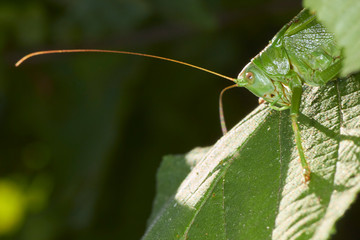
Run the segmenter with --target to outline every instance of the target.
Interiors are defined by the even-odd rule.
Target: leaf
[[[157,239],[317,239],[328,239],[333,232],[334,224],[344,213],[355,199],[360,187],[360,73],[347,79],[339,79],[319,88],[306,86],[302,99],[300,125],[304,149],[312,171],[312,178],[309,185],[304,184],[298,154],[294,142],[288,111],[273,111],[264,104],[256,109],[216,143],[204,156],[181,183],[174,181],[170,187],[171,191],[165,192],[166,188],[159,188],[158,197],[164,195],[163,201],[158,205],[152,221],[143,237],[144,240]],[[166,161],[177,161],[167,158],[158,174],[158,186],[169,184],[172,180],[172,173],[176,179],[180,175],[172,168],[165,168]],[[185,162],[187,157],[176,160]]]
[[[345,57],[342,72],[343,76],[360,70],[360,56],[359,52],[360,44],[360,1],[356,0],[304,0],[303,2],[304,6],[316,12],[319,20],[323,22],[326,27],[335,34],[339,46],[343,47],[343,52]]]
[[[183,155],[173,155],[165,156],[162,161],[161,165],[158,170],[157,177],[157,194],[154,202],[152,215],[150,217],[148,222],[151,223],[154,219],[159,213],[161,209],[171,197],[171,196],[175,194],[178,187],[191,170],[205,155],[209,151],[210,147],[204,148],[196,148],[187,154]]]

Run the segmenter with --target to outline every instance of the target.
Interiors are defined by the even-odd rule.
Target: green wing
[[[322,85],[336,76],[341,67],[341,51],[336,45],[333,34],[327,31],[325,27],[317,21],[315,15],[306,10],[302,10],[288,25],[288,27],[283,36],[282,40],[283,46],[287,53],[293,68],[300,76],[304,82],[314,86]]]

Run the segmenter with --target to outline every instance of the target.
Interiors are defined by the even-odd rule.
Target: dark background
[[[54,0],[24,1],[2,0],[0,4],[0,48],[1,54],[0,79],[0,239],[42,240],[49,239],[139,239],[145,231],[147,218],[150,214],[155,191],[155,176],[162,157],[167,154],[185,153],[197,146],[208,146],[214,144],[221,135],[218,113],[218,97],[221,90],[232,82],[184,66],[140,57],[92,53],[42,56],[31,59],[18,68],[13,65],[19,58],[30,52],[40,50],[74,48],[100,48],[133,51],[159,55],[189,62],[235,78],[251,58],[263,49],[280,28],[301,10],[301,0],[272,0],[224,0],[111,0],[107,1],[91,0]],[[234,89],[225,95],[224,108],[228,126],[232,126],[257,106],[257,98],[244,89]],[[1,212],[4,207],[10,210],[6,213]]]

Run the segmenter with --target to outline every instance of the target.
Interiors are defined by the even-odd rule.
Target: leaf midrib
[[[229,169],[233,162],[234,157],[239,153],[252,137],[254,135],[259,131],[264,124],[266,124],[268,118],[272,117],[271,112],[265,117],[264,121],[260,122],[259,122],[254,131],[250,134],[242,144],[241,146],[236,149],[231,156],[226,159],[230,159],[223,162],[227,162],[227,163],[224,167],[222,172],[218,174],[218,176],[211,185],[207,192],[204,196],[204,201],[202,201],[198,209],[196,210],[194,215],[190,222],[189,226],[186,228],[182,239],[188,239],[187,233],[188,234],[192,226],[195,221],[198,214],[209,198],[214,189],[217,185],[219,181],[219,180],[224,178],[226,174],[228,169]],[[226,219],[224,198],[225,188],[223,183],[222,185],[222,189],[223,197],[222,195],[223,207],[223,211],[224,229],[225,239],[227,239],[226,231],[226,223],[225,219]],[[253,118],[257,116],[255,115],[254,115],[250,118],[246,119],[242,122],[239,124],[244,124],[249,121]]]

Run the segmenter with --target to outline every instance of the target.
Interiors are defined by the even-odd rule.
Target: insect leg
[[[278,101],[282,99],[286,99],[288,98],[285,94],[284,92],[280,91],[279,90],[275,99],[272,99],[272,102],[270,102],[269,107],[275,110],[280,111],[290,108],[290,106],[280,106],[282,107],[277,106]],[[280,89],[283,88],[282,84],[279,82],[274,82],[275,87]]]
[[[282,111],[288,109],[289,107],[290,106],[285,106],[279,107],[275,105],[278,101],[280,98],[280,97],[277,99],[273,101],[275,102],[271,102],[269,105],[269,107],[273,109],[278,111]]]
[[[282,107],[278,107],[274,105],[269,104],[269,106],[270,108],[275,110],[278,111],[282,111],[290,108],[287,106]]]
[[[258,100],[259,105],[265,103],[266,102],[263,98],[259,97]]]
[[[310,179],[311,172],[305,157],[304,150],[303,151],[301,136],[298,123],[298,119],[300,103],[301,99],[302,89],[302,85],[300,80],[298,79],[294,80],[294,81],[292,85],[292,98],[291,103],[290,114],[292,122],[292,127],[294,132],[296,145],[298,150],[299,155],[301,164],[302,165],[304,178],[306,184]]]

